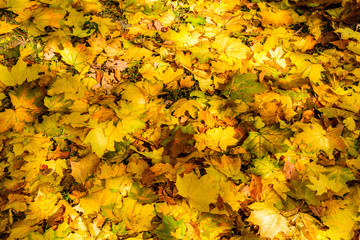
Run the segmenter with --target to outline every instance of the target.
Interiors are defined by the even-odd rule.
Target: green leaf
[[[352,239],[354,232],[355,223],[354,219],[356,216],[348,209],[339,209],[336,214],[328,216],[324,216],[322,219],[325,225],[326,225],[330,228],[325,232],[325,235],[330,238],[328,239],[335,240],[343,240]]]
[[[200,16],[194,17],[195,16],[191,16],[187,18],[186,17],[185,22],[190,22],[193,26],[204,25],[206,24],[206,19],[204,17]]]
[[[139,183],[137,182],[135,182],[131,188],[131,189],[129,193],[129,197],[133,199],[137,200],[142,204],[148,204],[152,203],[156,201],[158,197],[151,188],[145,187],[141,187]]]
[[[44,101],[44,105],[48,108],[48,111],[53,112],[57,112],[68,111],[68,107],[73,104],[73,100],[67,99],[65,99],[63,94],[59,95],[58,95],[51,97],[45,97]]]
[[[112,232],[118,235],[125,235],[129,232],[125,230],[125,222],[121,222],[115,225],[114,223],[112,226]]]
[[[279,164],[274,161],[267,156],[262,159],[255,159],[253,162],[253,166],[254,166],[251,170],[255,175],[259,175],[263,178],[266,178],[276,172],[280,170]]]
[[[236,75],[226,87],[222,93],[223,95],[228,96],[233,100],[238,99],[240,99],[246,102],[251,102],[254,100],[254,96],[255,94],[259,94],[267,90],[267,88],[263,85],[262,84],[257,82],[257,75],[253,73],[248,73],[246,74],[240,75]]]
[[[243,147],[247,148],[255,155],[260,158],[266,155],[268,151],[274,153],[284,152],[288,150],[288,146],[285,141],[291,134],[290,130],[284,129],[279,129],[275,126],[270,126],[261,129],[257,132],[250,132],[249,137],[243,142]]]
[[[334,180],[331,180],[326,176],[320,173],[318,179],[313,176],[312,176],[309,177],[311,183],[313,184],[305,185],[311,189],[311,190],[316,191],[317,191],[317,195],[321,195],[329,190],[331,190],[335,193],[337,193],[341,191],[342,187],[342,185]]]
[[[185,236],[186,231],[186,227],[184,222],[182,219],[178,221],[177,221],[171,216],[164,216],[162,222],[154,232],[160,239],[169,240],[171,240],[180,239],[173,236],[174,233],[175,235],[175,231],[180,228],[180,234],[179,234],[181,238]]]

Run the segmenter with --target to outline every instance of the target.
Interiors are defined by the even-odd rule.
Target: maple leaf
[[[10,129],[13,129],[18,132],[24,129],[27,124],[32,122],[35,120],[31,114],[24,108],[19,108],[15,110],[11,109],[7,109],[3,112],[0,112],[0,132],[4,132]]]
[[[186,232],[186,227],[185,223],[182,219],[178,221],[176,220],[171,216],[165,216],[167,215],[163,216],[162,222],[154,232],[160,239],[180,239],[184,237]]]
[[[321,150],[329,154],[335,147],[340,150],[345,151],[345,145],[344,141],[340,135],[340,129],[336,130],[329,127],[328,131],[323,129],[320,124],[316,123],[307,124],[298,122],[293,125],[293,129],[299,128],[304,131],[295,134],[294,138],[294,142],[297,144],[306,143],[306,151],[318,153]]]
[[[71,174],[77,182],[81,183],[85,183],[85,181],[96,169],[98,165],[100,160],[96,155],[92,153],[93,154],[89,154],[84,157],[79,160],[81,161],[71,161],[71,167],[72,171]]]
[[[90,189],[89,195],[87,197],[83,198],[80,199],[80,207],[85,211],[90,213],[91,214],[96,214],[96,213],[100,212],[101,208],[111,204],[115,203],[117,195],[109,190],[110,189],[102,189],[98,187],[93,187],[95,188]]]
[[[123,126],[120,121],[115,127],[112,121],[111,121],[106,125],[108,126],[104,129],[104,133],[107,138],[106,150],[115,151],[115,141],[117,142],[121,142],[126,134],[127,133],[123,130]]]
[[[255,202],[249,206],[252,210],[250,215],[247,221],[254,223],[260,227],[260,233],[261,237],[266,237],[272,239],[279,233],[282,232],[286,234],[290,231],[288,224],[288,222],[285,217],[281,215],[279,211],[276,208],[267,206],[264,202]]]
[[[32,220],[26,219],[18,221],[17,221],[12,224],[11,227],[12,230],[8,238],[9,239],[19,239],[27,237],[30,232],[35,231],[39,229],[39,226],[36,225],[38,221],[36,220]]]
[[[262,17],[262,21],[261,19],[262,24],[267,25],[272,25],[276,27],[285,26],[283,25],[287,26],[293,23],[293,20],[291,16],[290,17],[290,12],[285,10],[277,10],[276,12],[268,11],[261,11],[260,13]]]
[[[280,170],[280,168],[279,163],[271,159],[267,156],[261,159],[260,158],[256,159],[253,161],[253,165],[252,172],[255,174],[259,175],[264,178],[268,178],[269,177],[273,174]]]
[[[63,74],[59,74],[56,78],[56,79],[51,85],[51,89],[47,90],[49,95],[54,95],[63,93],[68,92],[72,93],[76,93],[81,85],[81,79],[79,75],[71,76],[73,75],[69,73],[65,73]]]
[[[18,27],[18,25],[8,23],[4,21],[0,21],[0,34],[8,33],[9,32]]]
[[[201,239],[205,238],[210,239],[215,239],[223,233],[224,233],[228,231],[234,226],[231,220],[228,218],[221,215],[206,213],[204,215],[203,213],[199,219],[200,224],[199,224],[201,235]]]
[[[360,200],[360,185],[358,184],[355,185],[351,187],[350,188],[349,195],[348,193],[345,197],[345,200],[349,202],[356,211],[359,211],[360,209],[360,204],[359,206]]]
[[[221,35],[216,36],[215,40],[212,44],[213,48],[219,51],[219,59],[224,61],[231,65],[240,60],[246,59],[247,55],[250,51],[249,47],[248,47],[240,40],[235,38],[231,38],[225,35],[219,34]]]
[[[192,141],[193,136],[192,134],[184,133],[179,127],[173,134],[172,139],[171,141],[167,143],[167,147],[169,154],[170,157],[175,158],[182,153],[186,153],[190,151],[192,148],[191,139]]]
[[[89,61],[89,57],[88,55],[86,46],[83,44],[79,44],[74,47],[73,46],[71,42],[64,42],[63,45],[64,49],[59,51],[62,57],[62,60],[66,63],[74,67],[77,71],[81,72],[89,70],[88,69],[87,61],[88,62]]]
[[[237,180],[243,178],[244,176],[241,170],[241,159],[239,158],[234,158],[223,154],[219,160],[211,159],[211,163],[215,166],[215,168],[228,177],[232,179]]]
[[[154,202],[157,200],[158,196],[154,194],[154,191],[150,188],[145,187],[141,187],[139,183],[137,182],[135,182],[131,188],[130,192],[129,193],[129,197],[134,199],[138,201],[142,204],[149,204]]]
[[[209,52],[209,50],[211,46],[209,42],[205,42],[200,45],[197,45],[191,48],[191,56],[192,58],[196,58],[198,59],[200,63],[204,63],[209,61],[210,58],[213,58],[213,53]]]
[[[304,235],[305,239],[317,239],[315,238],[321,236],[322,232],[322,231],[316,228],[317,223],[318,224],[322,224],[319,221],[310,215],[305,213],[299,213],[299,214],[296,218],[296,226],[299,226],[302,234]]]
[[[197,114],[200,109],[202,109],[202,105],[194,100],[180,99],[175,103],[171,105],[170,111],[173,112],[174,116],[178,117],[186,115],[185,114],[185,112],[188,112],[191,117],[196,118]]]
[[[205,175],[199,179],[197,175],[193,172],[189,174],[185,174],[183,178],[177,176],[176,182],[176,186],[178,190],[178,194],[185,198],[187,198],[191,207],[195,208],[203,212],[209,212],[209,203],[215,203],[219,193],[214,187],[214,183],[213,179],[209,179],[209,176]]]
[[[237,139],[233,137],[236,133],[233,127],[227,127],[224,129],[220,127],[218,128],[209,129],[206,133],[203,133],[194,135],[194,138],[196,143],[195,147],[202,151],[205,147],[208,147],[214,150],[219,151],[221,150],[226,151],[228,146],[235,145],[238,141]]]
[[[251,73],[247,73],[247,74],[236,75],[230,82],[223,91],[222,94],[226,96],[230,96],[232,100],[233,99],[240,99],[246,102],[252,102],[254,98],[254,95],[257,94],[264,92],[267,88],[263,85],[262,84],[257,82],[257,78],[256,74]]]
[[[11,91],[9,91],[9,95],[12,103],[15,108],[16,109],[20,108],[24,108],[29,111],[32,115],[37,116],[43,109],[43,102],[42,102],[44,95],[44,90],[41,88],[37,88],[39,87],[31,88],[29,84],[24,84]]]
[[[180,68],[175,71],[174,71],[172,67],[171,67],[166,70],[160,75],[160,79],[162,80],[164,84],[168,84],[174,82],[174,81],[178,81],[184,74],[184,70]]]
[[[130,230],[128,231],[133,233],[143,231],[148,231],[154,228],[152,222],[153,217],[157,216],[156,215],[154,211],[154,206],[149,204],[143,205],[142,205],[137,201],[130,198],[125,198],[123,201],[123,206],[120,213],[122,217],[125,222],[126,227]]]
[[[355,215],[348,209],[339,209],[336,214],[329,216],[324,216],[322,219],[325,225],[326,225],[330,228],[323,234],[331,239],[338,240],[352,239],[352,238],[354,234],[355,220],[354,221]]]
[[[50,97],[46,96],[44,99],[44,104],[48,109],[46,110],[53,112],[61,112],[66,111],[69,106],[72,105],[73,101],[73,100],[65,98],[66,97],[62,94],[58,95],[57,95]]]
[[[91,129],[84,140],[84,143],[90,143],[91,145],[92,150],[96,153],[98,157],[102,157],[103,156],[105,151],[108,144],[108,140],[106,136],[105,137],[104,129],[101,127],[98,127]]]
[[[220,194],[221,197],[225,203],[229,204],[234,211],[238,211],[241,207],[241,204],[240,204],[243,200],[244,202],[246,198],[245,194],[241,193],[240,190],[240,186],[238,186],[232,182],[230,181],[226,181],[228,182],[221,181],[220,184],[221,189]]]
[[[327,192],[328,190],[332,190],[335,193],[339,193],[342,188],[342,187],[341,183],[334,181],[336,180],[331,180],[326,176],[320,173],[319,175],[319,179],[315,178],[314,176],[310,176],[309,178],[312,184],[313,185],[306,185],[306,186],[315,191],[317,191],[317,195],[320,195]]]
[[[29,82],[33,81],[39,77],[38,75],[39,71],[39,66],[35,65],[30,67],[27,67],[27,63],[26,63],[21,59],[19,59],[16,64],[17,65],[13,66],[11,70],[9,71],[7,67],[0,65],[0,69],[1,73],[0,77],[0,81],[7,86],[13,86],[20,85],[27,80]]]
[[[255,154],[259,157],[262,157],[266,155],[268,150],[273,153],[284,152],[288,149],[288,145],[284,142],[292,133],[286,129],[279,129],[274,126],[268,126],[270,127],[265,127],[259,130],[259,132],[250,132],[248,138],[244,142],[242,146],[248,148]]]

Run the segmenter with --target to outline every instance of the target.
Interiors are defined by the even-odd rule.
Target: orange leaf
[[[79,162],[71,161],[71,167],[72,171],[71,174],[75,179],[78,183],[85,183],[85,180],[96,170],[97,166],[100,161],[99,157],[97,157],[97,155],[93,153],[91,153],[82,158]]]
[[[250,194],[254,201],[260,201],[261,200],[262,186],[261,178],[255,175],[252,175],[250,186]]]
[[[291,16],[289,11],[281,10],[279,10],[275,12],[276,13],[269,11],[261,11],[262,20],[262,24],[267,25],[272,25],[276,27],[285,26],[291,25],[293,22],[293,20]]]

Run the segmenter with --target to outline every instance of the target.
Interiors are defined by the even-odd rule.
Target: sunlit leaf
[[[209,212],[209,204],[216,202],[217,197],[218,193],[214,187],[214,182],[206,176],[199,178],[194,172],[189,174],[185,174],[183,178],[177,175],[176,185],[180,195],[185,198],[189,201],[190,206],[204,212]]]
[[[260,236],[273,239],[279,232],[287,233],[290,229],[288,225],[288,222],[285,217],[280,214],[280,211],[273,207],[266,206],[266,204],[262,202],[256,202],[249,206],[253,210],[250,215],[248,221],[253,223],[259,226],[260,230]]]

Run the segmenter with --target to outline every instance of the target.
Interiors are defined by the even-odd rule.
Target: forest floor
[[[360,173],[360,4],[358,0],[263,1],[229,0],[214,1],[204,0],[105,0],[0,0],[0,239],[20,239],[162,239],[166,240],[185,239],[325,239],[338,240],[359,239]]]

